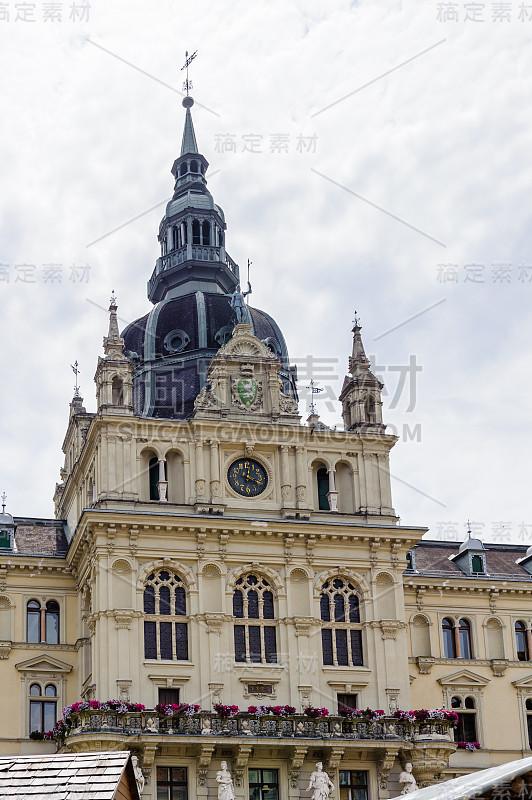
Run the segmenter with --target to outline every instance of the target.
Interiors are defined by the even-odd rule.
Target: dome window
[[[165,350],[169,353],[175,353],[180,352],[186,348],[190,341],[190,338],[185,331],[179,329],[175,329],[168,333],[165,338],[163,344]]]

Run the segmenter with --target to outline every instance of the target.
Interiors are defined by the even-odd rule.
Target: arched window
[[[160,570],[149,575],[145,585],[143,600],[145,617],[144,626],[144,638],[145,658],[149,659],[180,660],[188,660],[188,622],[183,622],[182,618],[187,615],[185,585],[179,576],[167,570]]]
[[[239,620],[248,620],[244,623],[234,623],[234,630],[235,661],[253,663],[277,663],[276,627],[266,621],[275,620],[274,595],[270,585],[267,579],[251,574],[238,578],[233,596],[233,617]]]
[[[27,604],[27,643],[37,643],[41,641],[41,608],[40,603],[36,600],[30,600]]]
[[[456,644],[454,632],[454,623],[452,619],[446,618],[442,621],[442,630],[443,640],[444,658],[457,658],[456,648]]]
[[[376,421],[375,400],[373,395],[368,395],[365,400],[364,405],[366,422],[370,423],[374,423]]]
[[[477,733],[476,714],[476,706],[475,699],[469,696],[464,698],[460,696],[455,696],[451,698],[451,707],[458,715],[458,724],[455,733],[455,741],[472,742],[478,741]]]
[[[320,614],[322,622],[326,623],[322,628],[322,652],[324,665],[347,666],[359,666],[363,664],[362,629],[360,622],[360,609],[359,598],[355,588],[348,580],[341,578],[335,578],[323,584],[320,599]]]
[[[468,620],[464,619],[460,619],[458,628],[459,632],[459,651],[458,658],[472,659],[471,635],[470,624]]]
[[[329,480],[327,471],[323,466],[317,470],[316,474],[318,494],[318,510],[330,510],[328,495],[329,489]]]
[[[35,600],[30,600],[27,604],[27,642],[32,643],[44,642],[50,644],[59,644],[59,633],[60,613],[59,604],[55,601],[51,600],[46,603],[45,607],[41,607],[40,601]]]
[[[29,690],[30,700],[29,707],[30,711],[29,728],[30,732],[35,732],[43,733],[50,730],[54,727],[57,717],[57,700],[52,698],[57,698],[57,688],[52,684],[47,684],[43,694],[41,685],[37,683],[32,683]]]
[[[172,232],[172,249],[177,249],[180,245],[180,228],[179,226],[177,227],[173,227]]]
[[[519,621],[515,623],[515,631],[517,655],[518,660],[523,661],[529,661],[530,659],[526,626],[523,622]]]
[[[45,641],[49,644],[59,644],[59,604],[54,600],[46,602],[45,621]]]
[[[190,164],[190,171],[196,173],[198,172],[198,163],[196,160],[192,160]]]
[[[183,162],[180,167],[180,176],[182,176],[186,174],[187,170],[187,166],[186,162]]]
[[[201,244],[200,229],[200,223],[198,219],[194,219],[192,223],[192,243],[196,245]]]
[[[152,457],[149,462],[149,500],[159,500],[159,492],[158,488],[159,474],[158,460],[156,457]]]
[[[206,245],[210,245],[210,225],[209,221],[205,220],[202,224],[202,244]]]
[[[121,406],[124,404],[123,391],[123,382],[121,378],[117,376],[115,376],[112,381],[112,404],[117,406]]]

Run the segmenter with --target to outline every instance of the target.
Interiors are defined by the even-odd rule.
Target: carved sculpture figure
[[[235,798],[233,782],[231,774],[227,767],[227,763],[223,760],[220,765],[220,769],[216,774],[216,780],[218,784],[218,800],[234,800]]]
[[[399,778],[399,783],[403,784],[403,788],[401,792],[401,795],[409,794],[415,791],[419,788],[417,784],[416,780],[412,773],[413,765],[409,762],[405,764],[405,769],[400,773]]]
[[[141,769],[138,763],[138,757],[134,755],[131,758],[139,795],[142,795],[143,787],[144,789],[145,779]]]
[[[327,800],[330,794],[330,792],[334,790],[334,786],[330,779],[328,774],[324,771],[322,762],[316,762],[316,770],[311,775],[309,785],[307,791],[313,790],[312,800]]]
[[[248,291],[242,293],[239,284],[236,288],[231,297],[230,302],[236,316],[237,324],[251,324],[251,318],[249,310],[245,303],[244,297],[251,293],[251,286],[248,282]]]

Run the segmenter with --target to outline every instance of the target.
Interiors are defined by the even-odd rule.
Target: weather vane
[[[7,498],[5,491],[4,491],[1,496],[2,502],[2,513],[6,512],[5,511],[6,502],[5,502]]]
[[[74,393],[74,397],[80,397],[80,393],[79,390],[80,388],[78,382],[78,375],[80,374],[79,365],[77,361],[77,359],[72,366],[71,364],[71,367],[76,377],[75,382]]]
[[[188,68],[191,63],[197,55],[198,51],[195,51],[190,57],[187,50],[185,56],[186,59],[181,71],[186,69],[186,79],[183,83],[183,91],[186,91],[187,98],[189,95],[189,90],[192,90],[193,86],[192,82],[189,78]]]
[[[357,311],[355,309],[354,316],[353,324],[355,327],[359,325],[359,319],[357,315]]]
[[[117,299],[113,288],[110,301],[110,305],[112,306],[116,306],[117,304]]]
[[[318,388],[315,382],[311,378],[310,385],[306,387],[306,388],[311,390],[311,395],[310,414],[316,414],[316,409],[314,401],[314,395],[320,393],[325,390],[322,388]]]

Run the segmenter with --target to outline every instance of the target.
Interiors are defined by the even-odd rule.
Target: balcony
[[[89,711],[72,714],[65,732],[65,744],[69,744],[78,737],[90,737],[97,732],[100,742],[103,734],[109,734],[110,738],[123,737],[173,737],[212,737],[228,739],[266,738],[295,740],[299,739],[332,740],[423,742],[448,742],[454,748],[452,725],[448,720],[431,720],[413,723],[386,717],[373,721],[361,719],[348,720],[340,716],[312,719],[300,713],[284,717],[262,716],[241,712],[227,720],[212,712],[202,712],[190,716],[178,715],[171,717],[161,717],[154,710],[142,712],[128,712],[123,714]]]
[[[169,276],[178,270],[186,262],[195,262],[199,264],[220,264],[226,267],[238,281],[239,277],[239,269],[237,264],[226,252],[224,247],[220,247],[208,245],[188,244],[157,259],[155,267],[148,283],[148,296],[151,297],[156,290],[156,285],[165,273]],[[152,297],[154,301],[159,298]]]

